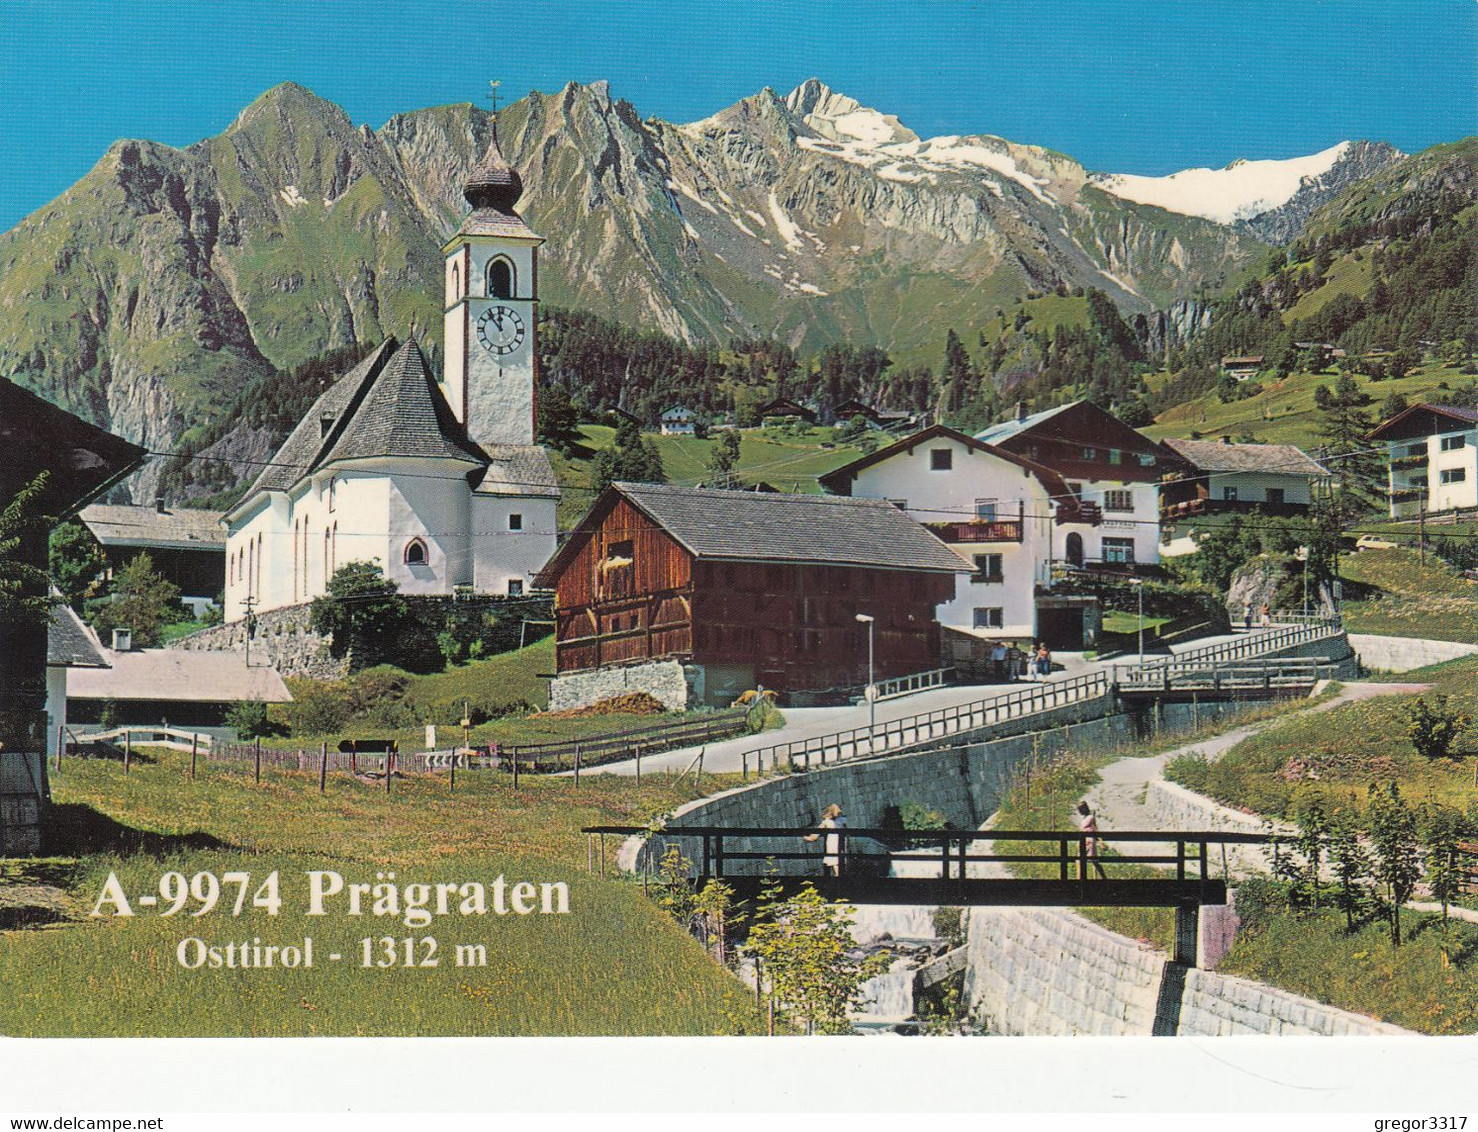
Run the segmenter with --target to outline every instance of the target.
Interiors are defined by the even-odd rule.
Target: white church
[[[417,343],[387,340],[319,397],[239,503],[228,514],[225,620],[305,602],[323,594],[336,569],[354,561],[375,561],[406,595],[521,594],[555,550],[559,490],[547,454],[535,441],[537,247],[543,242],[514,211],[523,183],[498,150],[496,137],[463,188],[472,211],[445,247],[445,372],[437,380]]]

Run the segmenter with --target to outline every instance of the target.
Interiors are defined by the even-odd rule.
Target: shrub
[[[241,701],[232,705],[227,712],[225,718],[226,725],[235,729],[238,739],[243,741],[270,734],[271,728],[269,724],[266,704],[260,701]]]
[[[345,681],[328,682],[308,680],[292,681],[293,702],[283,706],[283,714],[292,735],[299,736],[331,734],[342,729],[351,716],[348,691]]]
[[[1418,753],[1430,759],[1453,757],[1452,747],[1458,736],[1472,724],[1472,718],[1466,714],[1449,708],[1447,696],[1438,694],[1430,706],[1423,697],[1408,709],[1409,720],[1407,734]]]

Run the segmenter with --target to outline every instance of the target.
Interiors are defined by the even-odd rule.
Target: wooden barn
[[[557,681],[570,675],[674,661],[683,666],[691,702],[724,703],[757,683],[785,694],[860,686],[867,678],[868,628],[857,615],[872,616],[877,679],[937,668],[941,649],[935,609],[954,595],[955,574],[968,572],[969,566],[921,526],[887,501],[618,483],[604,493],[540,574],[538,584],[555,590]],[[621,687],[640,686],[623,671]]]

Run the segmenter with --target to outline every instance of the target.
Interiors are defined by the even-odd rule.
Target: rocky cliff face
[[[1253,232],[1120,199],[1095,187],[1080,164],[1061,154],[984,135],[921,139],[894,117],[871,110],[813,80],[783,97],[768,89],[687,126],[644,118],[601,83],[533,94],[503,111],[498,128],[503,151],[524,175],[524,217],[543,235],[542,297],[695,342],[765,334],[807,349],[836,341],[880,344],[900,362],[935,361],[946,328],[968,329],[1030,288],[1086,286],[1105,290],[1129,313],[1147,314],[1219,285],[1263,249]],[[165,450],[255,374],[293,365],[335,346],[415,333],[434,342],[440,331],[440,245],[465,211],[459,186],[492,135],[490,116],[466,104],[397,115],[378,131],[355,126],[340,109],[291,83],[258,98],[223,134],[181,150],[136,140],[116,143],[80,183],[0,238],[0,372],[155,450]]]
[[[1358,141],[1348,144],[1340,157],[1327,172],[1318,176],[1306,178],[1293,198],[1283,205],[1243,222],[1245,229],[1256,237],[1269,243],[1284,244],[1296,238],[1312,215],[1322,206],[1335,199],[1346,189],[1369,178],[1401,159],[1404,155],[1390,144]]]

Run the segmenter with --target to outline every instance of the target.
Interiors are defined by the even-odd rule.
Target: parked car
[[[1380,535],[1367,534],[1361,536],[1356,543],[1357,550],[1376,549],[1396,549],[1398,544]]]

